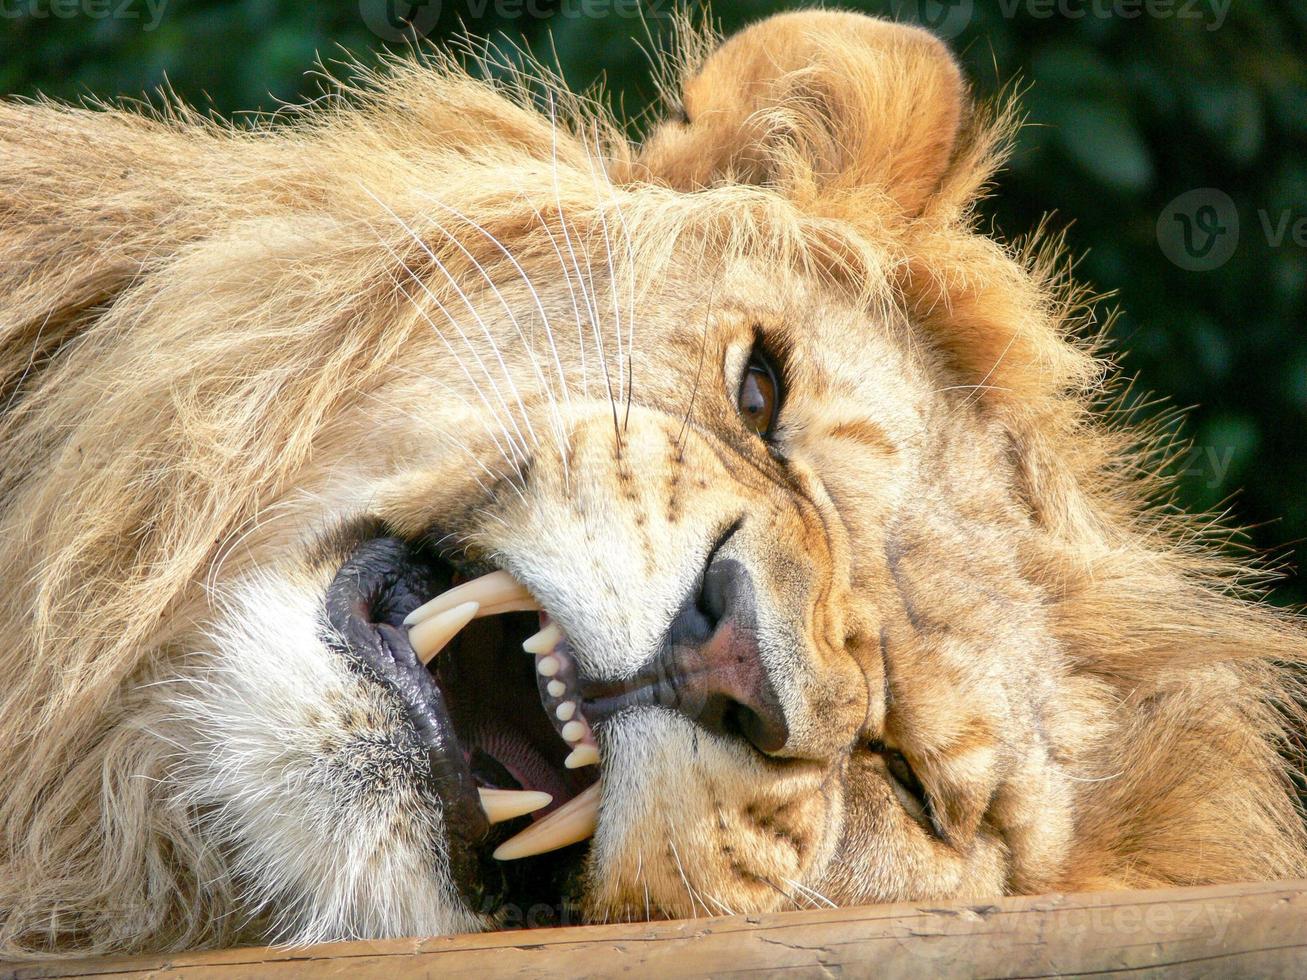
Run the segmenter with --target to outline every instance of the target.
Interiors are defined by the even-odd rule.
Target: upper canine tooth
[[[549,852],[589,838],[596,830],[600,801],[601,783],[596,783],[577,796],[496,848],[492,856],[499,860],[512,860]]]
[[[420,661],[426,665],[456,635],[476,616],[479,608],[478,603],[471,601],[460,604],[426,619],[411,628],[409,632],[409,640]]]
[[[552,622],[523,642],[522,647],[525,652],[538,655],[544,654],[553,650],[563,638],[564,634],[560,627]]]
[[[538,791],[522,791],[482,788],[478,788],[481,805],[491,824],[498,823],[539,810],[552,802],[552,795]]]
[[[462,584],[443,593],[420,606],[405,617],[404,624],[411,626],[460,604],[471,601],[479,603],[480,608],[479,615],[484,616],[512,611],[539,610],[539,605],[526,588],[508,573],[499,570]]]

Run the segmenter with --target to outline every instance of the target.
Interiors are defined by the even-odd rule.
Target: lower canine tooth
[[[503,571],[496,571],[462,584],[439,595],[411,612],[404,620],[404,624],[410,626],[469,601],[479,603],[480,615],[484,616],[511,611],[536,610],[540,608],[528,590],[508,573]]]
[[[600,801],[601,784],[596,783],[552,813],[503,843],[492,854],[497,860],[513,860],[553,851],[593,836],[596,828]]]
[[[575,769],[597,764],[600,760],[599,752],[595,746],[588,744],[580,744],[567,757],[564,762],[565,767],[569,769]]]
[[[521,791],[479,788],[478,791],[482,808],[491,824],[498,823],[536,811],[548,805],[552,800],[552,796],[547,793],[535,791]]]
[[[476,616],[479,608],[477,602],[466,602],[424,620],[411,628],[409,632],[409,640],[420,661],[426,665],[460,631]]]
[[[564,635],[561,629],[555,623],[551,623],[537,633],[527,639],[522,645],[524,652],[539,655],[548,653],[554,649],[562,639]]]

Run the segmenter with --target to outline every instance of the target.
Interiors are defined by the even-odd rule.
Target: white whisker
[[[515,472],[519,472],[525,457],[505,425],[501,414],[490,403],[480,385],[476,383],[466,365],[455,349],[416,298],[401,283],[396,285],[445,346],[492,418],[498,423],[500,432],[513,450],[511,455],[492,430],[487,430],[504,459]],[[421,285],[420,279],[397,254],[392,252],[407,274]],[[452,320],[451,314],[435,296],[426,290],[430,298],[445,315],[447,320]],[[473,357],[489,380],[489,373],[473,350]]]
[[[591,248],[587,247],[582,252],[586,265],[587,280],[590,284],[591,306],[592,312],[591,325],[602,370],[611,411],[617,451],[620,456],[622,441],[618,423],[616,402],[613,385],[600,323],[600,316],[591,257]],[[615,291],[614,274],[612,270],[612,256],[607,224],[602,208],[596,208],[602,233],[609,272],[609,291]],[[587,144],[581,143],[590,173],[592,188],[597,200],[598,191],[594,160],[590,157]]]
[[[837,904],[819,892],[810,887],[798,882],[782,876],[780,880],[784,882],[805,896],[820,902],[830,908],[838,908]]]
[[[526,425],[530,428],[529,419],[525,418],[525,409],[504,363],[500,352],[487,326],[474,305],[445,265],[426,242],[391,208],[365,187],[365,192],[391,215],[403,230],[424,253],[453,289],[481,328],[507,382],[512,388],[518,404],[522,409]],[[488,369],[458,321],[424,281],[405,264],[405,270],[442,313],[458,333],[478,364],[501,404],[521,443],[522,460],[526,458],[526,437]],[[532,441],[538,445],[538,441],[532,432]]]
[[[433,202],[466,223],[493,244],[511,264],[529,292],[537,309],[549,343],[558,377],[559,387],[566,402],[571,404],[564,371],[554,338],[549,316],[541,298],[530,277],[514,255],[492,234],[480,224],[457,209],[433,198]],[[564,471],[564,480],[568,481],[567,464],[569,440],[559,409],[557,397],[541,369],[526,335],[513,309],[481,264],[455,239],[451,239],[474,264],[497,298],[526,346],[536,375],[549,400],[556,438]]]
[[[668,843],[673,855],[677,869],[691,903],[691,918],[697,918],[698,904],[703,904],[698,901],[697,896],[686,875],[673,838],[669,839]],[[703,908],[707,914],[712,914],[705,903]]]
[[[586,282],[594,282],[582,273],[571,234],[568,227],[562,203],[558,172],[557,145],[558,147],[556,109],[551,95],[549,99],[549,112],[553,133],[553,147],[552,160],[554,193],[560,227],[577,280],[592,328],[596,335],[598,330],[596,324],[598,317],[597,307]],[[581,356],[583,377],[585,372],[585,340],[581,322],[578,317],[578,339]],[[607,367],[603,360],[602,346],[597,352],[607,378]],[[588,396],[588,384],[584,393]],[[611,400],[611,385],[609,385],[609,394]]]
[[[489,477],[493,484],[505,479],[505,474],[497,473],[485,465],[484,461],[463,442],[444,427],[436,429],[438,436],[454,448],[460,450],[469,460]],[[410,372],[421,380],[439,384],[471,410],[471,406],[455,389],[433,377]],[[430,420],[419,417],[409,410],[402,410],[403,414],[425,429],[430,427]],[[479,476],[473,475],[474,480],[487,498],[493,498],[493,490],[484,483]],[[373,399],[390,411],[395,410],[392,405],[373,392],[363,392],[365,396]],[[508,481],[525,503],[525,498],[517,484],[510,479]]]

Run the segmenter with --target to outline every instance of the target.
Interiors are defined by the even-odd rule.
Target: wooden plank
[[[415,939],[326,944],[304,949],[246,948],[182,954],[3,965],[0,976],[14,980],[46,980],[57,977],[170,980],[302,980],[309,977],[384,978],[467,977],[577,978],[594,976],[721,977],[767,976],[908,978],[942,976],[1012,978],[1080,975],[1146,977],[1307,977],[1307,881],[1159,890],[1000,898],[991,902],[902,904],[633,924],[554,928]]]

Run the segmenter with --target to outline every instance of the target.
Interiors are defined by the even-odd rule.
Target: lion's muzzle
[[[763,665],[758,643],[757,604],[752,577],[742,561],[720,556],[721,546],[740,525],[735,523],[712,551],[703,571],[670,624],[660,653],[630,678],[614,681],[595,681],[581,685],[585,714],[595,723],[640,704],[674,709],[714,734],[742,737],[762,752],[778,752],[788,740],[788,728],[780,701]]]

